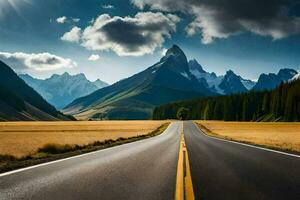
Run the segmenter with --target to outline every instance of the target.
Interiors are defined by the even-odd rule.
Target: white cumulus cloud
[[[92,54],[88,59],[90,61],[96,61],[100,59],[100,56],[96,54]]]
[[[71,17],[69,18],[65,16],[63,16],[56,19],[56,21],[57,23],[62,24],[69,23],[67,24],[74,23],[78,23],[80,20],[80,18],[75,18]],[[50,19],[50,22],[52,22],[52,19]]]
[[[28,70],[44,71],[48,71],[55,70],[63,68],[72,68],[77,66],[77,63],[73,61],[70,59],[51,54],[47,52],[45,53],[29,54],[21,52],[10,53],[8,52],[0,52],[0,59],[11,67],[18,72],[25,72]]]
[[[56,19],[57,24],[58,23],[63,24],[67,22],[67,17],[65,16],[63,16]]]
[[[80,28],[76,26],[74,27],[70,30],[71,31],[65,33],[61,38],[61,40],[67,41],[70,42],[79,42],[79,41],[81,37],[81,28]]]

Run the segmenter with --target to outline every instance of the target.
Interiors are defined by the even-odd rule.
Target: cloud
[[[74,17],[69,18],[65,16],[63,16],[58,18],[57,17],[56,22],[60,24],[70,23],[74,22],[72,23],[77,23],[81,20],[78,18],[72,18]],[[50,19],[50,24],[52,21],[52,19]]]
[[[105,9],[114,9],[115,7],[116,6],[109,4],[105,4],[107,5],[102,5],[102,8]]]
[[[76,23],[80,21],[80,19],[78,18],[72,18],[72,21]]]
[[[67,17],[65,16],[63,16],[56,19],[56,21],[57,23],[62,24],[66,23],[67,21]]]
[[[20,52],[13,53],[5,52],[0,52],[0,59],[2,60],[15,70],[18,72],[25,72],[29,70],[42,71],[48,71],[55,70],[63,68],[72,68],[77,66],[77,63],[68,58],[64,58],[54,55],[47,53],[29,54]]]
[[[141,9],[145,9],[148,5],[153,10],[160,10],[170,12],[182,12],[193,17],[193,21],[187,26],[186,31],[189,36],[200,34],[203,43],[210,43],[217,38],[227,38],[236,34],[247,31],[259,35],[272,37],[274,40],[300,34],[300,17],[292,15],[290,11],[295,5],[295,1],[285,0],[221,0],[211,0],[207,1],[193,0],[131,0],[134,5]]]
[[[90,50],[112,50],[120,56],[141,56],[146,54],[153,53],[156,48],[161,47],[164,42],[166,37],[170,37],[172,32],[176,32],[176,24],[181,20],[176,15],[166,14],[166,15],[160,12],[155,13],[151,12],[139,12],[133,17],[128,16],[126,17],[122,17],[116,16],[112,17],[107,14],[103,14],[93,21],[92,24],[84,29],[81,35],[80,41],[80,45]],[[69,32],[65,33],[62,39],[69,41],[75,42],[79,41],[77,36],[79,35],[80,31],[74,28]],[[76,35],[76,37],[68,37],[72,35]]]
[[[100,56],[96,54],[92,54],[88,59],[90,61],[96,61],[100,59]]]
[[[70,31],[65,33],[61,38],[61,40],[67,41],[70,42],[79,42],[79,41],[81,37],[81,28],[74,26],[76,27],[73,27]]]

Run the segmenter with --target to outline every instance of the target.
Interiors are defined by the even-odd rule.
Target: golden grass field
[[[32,154],[39,148],[47,144],[51,143],[63,145],[68,144],[72,145],[75,144],[82,145],[97,141],[103,141],[106,139],[117,139],[121,137],[125,138],[135,136],[148,134],[150,132],[154,130],[166,122],[167,121],[94,121],[88,122],[79,121],[77,122],[0,122],[0,154],[4,155],[5,154],[12,155],[18,157]]]
[[[291,151],[295,151],[300,152],[300,123],[291,122],[284,123],[286,122],[233,122],[211,121],[198,121],[196,122],[204,126],[212,132],[207,134],[217,135],[216,136],[233,140],[238,141],[260,145],[273,148]]]

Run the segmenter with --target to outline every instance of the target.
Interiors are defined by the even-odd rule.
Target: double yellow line
[[[182,131],[180,143],[179,157],[178,161],[177,172],[176,185],[175,200],[193,200],[195,199],[194,194],[192,181],[190,167],[187,149],[185,143],[183,131]]]

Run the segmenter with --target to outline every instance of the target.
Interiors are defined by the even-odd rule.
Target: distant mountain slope
[[[280,85],[281,82],[285,82],[290,80],[295,77],[298,73],[296,70],[292,69],[284,68],[286,69],[282,69],[276,74],[272,73],[266,74],[261,74],[256,85],[253,88],[253,90],[259,91],[266,90],[270,90],[275,88]]]
[[[223,94],[223,91],[219,88],[219,84],[220,84],[224,77],[225,76],[217,76],[213,71],[212,73],[206,72],[198,62],[198,61],[194,59],[189,61],[189,67],[190,71],[198,80],[203,82],[205,80],[207,83],[211,91],[213,91],[220,94]]]
[[[219,86],[219,88],[223,90],[225,94],[243,93],[244,92],[248,91],[246,87],[245,87],[241,81],[241,77],[236,75],[233,71],[230,70],[226,72],[226,74],[221,82]]]
[[[0,62],[0,120],[15,120],[13,121],[22,120],[68,120],[68,118],[60,113],[52,106],[48,103],[33,89],[29,86],[21,79],[18,76],[11,68],[1,61]]]
[[[185,101],[158,106],[154,110],[153,119],[175,119],[177,111],[181,108],[184,107],[189,109],[189,114],[188,119],[213,120],[238,121],[300,121],[300,80],[298,79],[280,85],[271,91],[252,91],[245,93],[225,96],[211,97],[203,99]]]
[[[252,87],[256,84],[253,81],[245,79],[240,76],[236,75],[233,71],[229,70],[224,76],[217,76],[214,72],[210,73],[205,71],[199,63],[195,59],[189,61],[189,65],[190,71],[199,81],[206,81],[211,91],[221,94],[229,94],[243,92],[252,89]]]
[[[118,82],[112,85],[99,90],[85,97],[79,98],[65,108],[62,112],[74,115],[78,118],[83,119],[100,119],[104,118],[109,119],[146,119],[151,117],[152,110],[154,106],[174,101],[214,95],[215,93],[210,90],[205,80],[200,81],[190,72],[186,56],[178,46],[174,45],[159,62],[145,70],[133,76]]]
[[[95,80],[97,81],[92,82],[97,88],[98,89],[104,88],[105,87],[109,85],[109,84],[99,79]]]
[[[63,108],[74,100],[80,97],[90,94],[98,89],[108,86],[108,84],[98,79],[94,82],[89,81],[84,74],[78,74],[73,76],[67,73],[61,75],[53,74],[50,78],[43,80],[34,78],[27,74],[23,74],[19,75],[26,83],[32,87],[44,97],[47,101],[53,105],[58,109],[62,109]]]

